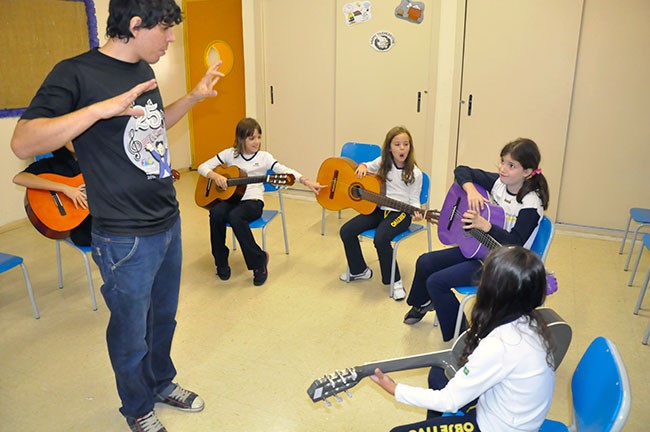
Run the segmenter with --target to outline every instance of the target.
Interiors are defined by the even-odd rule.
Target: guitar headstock
[[[267,175],[266,182],[275,186],[292,186],[295,182],[295,176],[292,174],[278,173]]]
[[[348,390],[358,384],[361,378],[357,373],[355,368],[347,368],[343,370],[338,370],[331,374],[326,375],[314,381],[308,389],[307,393],[313,402],[326,401],[324,402],[329,406],[330,402],[326,399],[333,396],[337,401],[341,401],[337,394]],[[351,396],[349,392],[347,396]]]

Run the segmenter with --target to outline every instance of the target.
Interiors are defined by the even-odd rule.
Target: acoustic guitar
[[[438,231],[439,240],[446,245],[457,244],[461,252],[466,258],[484,259],[493,248],[501,246],[495,239],[480,229],[473,228],[468,230],[463,228],[462,215],[469,209],[469,205],[466,193],[458,183],[453,182],[446,196],[440,212]],[[484,204],[484,208],[480,211],[480,215],[492,224],[501,228],[505,227],[505,214],[503,208],[490,202]],[[489,193],[479,185],[474,184],[476,188],[483,197],[489,200]]]
[[[38,189],[27,188],[24,203],[27,216],[34,227],[46,237],[53,239],[63,239],[68,237],[71,230],[80,225],[89,214],[89,210],[75,206],[74,202],[63,193]],[[71,186],[76,188],[85,183],[82,174],[73,177],[69,177],[48,173],[43,173],[37,175],[46,179]]]
[[[355,172],[357,165],[352,159],[341,157],[328,158],[322,163],[317,176],[318,183],[328,185],[317,194],[317,200],[322,207],[329,210],[339,210],[347,208],[352,208],[362,214],[371,214],[378,205],[389,207],[413,215],[416,211],[424,213],[426,220],[433,223],[437,222],[439,214],[437,210],[424,210],[419,207],[413,206],[391,198],[381,194],[381,182],[376,176],[369,174],[360,179]]]
[[[376,367],[385,373],[429,367],[438,367],[443,369],[450,380],[461,367],[460,360],[466,344],[466,331],[454,342],[452,348],[431,353],[367,363],[360,366],[338,370],[315,380],[308,388],[307,393],[313,403],[323,401],[328,407],[332,404],[326,399],[333,396],[339,403],[342,399],[337,395],[343,391],[350,397],[349,389],[357,385],[362,379],[373,375]],[[572,329],[555,311],[549,308],[539,308],[538,310],[548,327],[552,341],[552,351],[555,369],[560,365],[568,350],[572,337]]]
[[[499,242],[486,232],[475,228],[463,229],[462,215],[468,210],[469,206],[466,193],[458,183],[454,182],[450,188],[440,211],[438,227],[438,236],[440,241],[446,245],[456,244],[465,258],[484,259],[490,251],[502,246]],[[487,202],[479,213],[493,225],[503,228],[505,224],[505,212],[501,206]],[[547,294],[551,294],[558,290],[558,281],[552,272],[547,271]],[[473,184],[482,196],[489,198],[488,192],[481,185]]]
[[[266,182],[275,186],[292,186],[295,182],[295,176],[292,174],[270,174],[259,176],[248,177],[244,171],[235,166],[226,167],[224,164],[216,167],[213,171],[227,178],[227,189],[223,190],[217,187],[216,182],[203,176],[199,176],[196,187],[195,194],[195,201],[198,206],[208,209],[213,205],[221,201],[227,201],[233,203],[240,201],[246,190],[246,186],[249,184]]]

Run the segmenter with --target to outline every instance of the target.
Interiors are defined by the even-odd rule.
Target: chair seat
[[[0,253],[0,274],[15,267],[20,265],[24,261],[21,257],[9,254],[4,253]]]
[[[567,426],[560,422],[546,419],[539,430],[541,432],[568,432],[569,430]]]
[[[475,295],[477,292],[478,287],[476,286],[463,286],[461,287],[454,287],[455,290],[459,293],[463,295]]]
[[[392,242],[398,242],[403,239],[426,228],[420,224],[412,223],[407,230],[399,234],[392,239]],[[360,235],[367,238],[374,239],[376,232],[375,228],[364,231]]]
[[[263,228],[267,224],[275,217],[279,214],[279,210],[263,210],[262,216],[256,220],[251,222],[249,225],[252,228]]]
[[[630,215],[636,222],[641,223],[650,223],[650,209],[644,208],[631,208],[630,211]]]

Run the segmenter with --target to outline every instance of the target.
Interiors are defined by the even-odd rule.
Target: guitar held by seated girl
[[[391,198],[382,193],[381,182],[377,176],[369,174],[360,179],[355,172],[357,165],[353,160],[346,157],[333,157],[325,160],[320,167],[317,179],[319,183],[330,186],[322,189],[316,197],[319,204],[325,209],[334,211],[351,208],[362,214],[371,214],[378,206],[387,206],[414,216],[415,212],[421,212],[429,223],[437,223],[440,212],[436,210],[426,210]]]

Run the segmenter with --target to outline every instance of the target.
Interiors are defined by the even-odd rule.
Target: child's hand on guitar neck
[[[395,393],[396,383],[390,376],[383,374],[379,367],[374,370],[375,374],[370,376],[371,380],[378,384],[380,386],[387,392],[392,395],[396,394]]]

